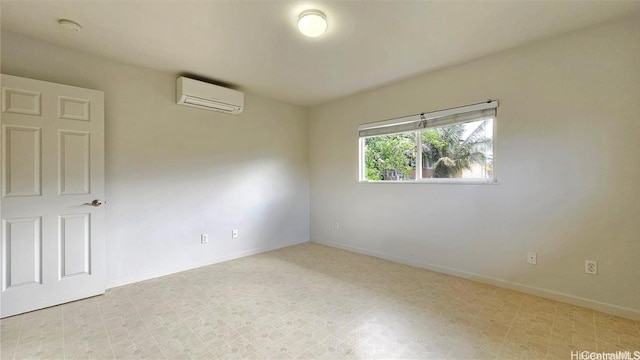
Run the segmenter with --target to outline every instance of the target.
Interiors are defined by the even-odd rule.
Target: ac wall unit
[[[244,93],[231,89],[183,77],[177,78],[177,88],[176,95],[178,104],[210,110],[233,114],[239,114],[243,111],[244,105]]]

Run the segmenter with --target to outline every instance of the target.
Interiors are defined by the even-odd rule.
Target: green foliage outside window
[[[491,147],[492,143],[492,139],[485,136],[484,130],[486,126],[486,121],[481,124],[470,134],[465,139],[465,124],[458,124],[446,127],[431,129],[427,130],[422,133],[422,148],[423,154],[431,160],[435,164],[433,178],[460,178],[464,169],[470,170],[472,164],[479,164],[483,165],[487,162],[485,151]]]
[[[432,177],[437,178],[461,178],[465,169],[470,170],[473,163],[484,166],[487,173],[492,173],[491,164],[487,159],[486,152],[492,149],[492,139],[485,134],[486,120],[481,123],[471,124],[461,124],[429,129],[419,132],[421,135],[423,164],[428,161],[434,165]],[[415,177],[415,158],[417,154],[416,148],[415,133],[403,133],[365,138],[365,174],[367,180],[408,180]],[[468,133],[469,129],[464,126],[475,126],[474,130]]]
[[[382,136],[370,137],[365,139],[366,150],[365,154],[366,178],[369,180],[406,180],[411,178],[412,173],[415,169],[416,145],[416,137],[415,133],[402,133]]]

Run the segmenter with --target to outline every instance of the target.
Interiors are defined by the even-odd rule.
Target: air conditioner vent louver
[[[177,78],[177,88],[176,93],[177,103],[182,105],[217,111],[232,114],[238,114],[243,111],[244,103],[244,95],[242,92],[195,80],[183,77]]]
[[[192,97],[186,96],[182,104],[186,105],[208,109],[213,110],[232,113],[240,111],[242,109],[239,107],[214,101]]]

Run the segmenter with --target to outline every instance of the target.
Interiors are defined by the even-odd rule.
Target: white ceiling
[[[11,1],[1,0],[2,30],[22,33],[65,47],[176,74],[187,73],[229,84],[240,89],[300,105],[313,105],[435,69],[466,61],[539,39],[640,11],[640,1],[489,1],[184,1],[114,1]],[[296,31],[297,15],[306,8],[316,8],[326,12],[329,23],[328,32],[319,38],[306,38]],[[57,19],[71,19],[81,24],[84,29],[79,33],[64,31],[57,25]]]

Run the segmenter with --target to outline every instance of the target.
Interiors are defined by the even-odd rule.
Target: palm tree
[[[426,130],[422,134],[422,144],[423,160],[428,160],[435,164],[434,169],[433,177],[438,178],[452,178],[461,177],[464,169],[471,169],[471,164],[479,164],[484,165],[486,161],[485,151],[492,145],[492,139],[485,136],[485,129],[488,120],[485,120],[465,138],[465,124],[459,124]]]

